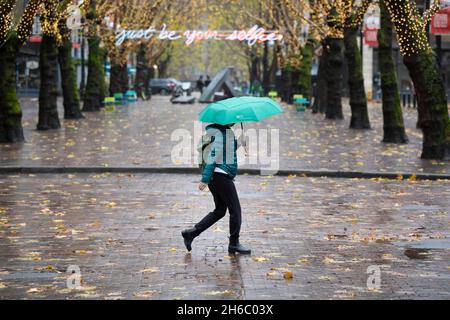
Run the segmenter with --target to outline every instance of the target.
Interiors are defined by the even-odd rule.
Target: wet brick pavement
[[[171,161],[171,150],[178,143],[171,141],[171,135],[175,129],[186,129],[193,132],[198,112],[204,108],[204,104],[185,105],[171,104],[168,97],[154,96],[150,102],[140,102],[126,106],[117,106],[114,112],[85,113],[86,119],[81,121],[63,120],[61,130],[41,132],[35,130],[38,108],[37,100],[22,99],[26,143],[17,145],[0,145],[0,166],[129,166],[133,167],[160,166],[186,166]],[[323,115],[314,115],[309,111],[303,113],[297,112],[293,106],[282,105],[286,113],[257,123],[246,124],[245,128],[274,128],[280,130],[280,169],[322,170],[430,173],[450,173],[450,162],[420,160],[422,134],[416,127],[417,111],[413,109],[404,109],[405,121],[410,142],[406,145],[381,144],[382,132],[381,104],[372,103],[370,107],[370,117],[373,129],[366,131],[348,130],[350,111],[349,105],[344,103],[345,121],[326,121]]]
[[[72,174],[0,175],[0,299],[64,299],[68,298],[91,299],[326,299],[334,298],[355,299],[450,299],[449,190],[449,181],[364,180],[319,178],[239,176],[236,181],[242,204],[244,217],[242,240],[254,250],[252,256],[229,256],[227,252],[227,217],[195,240],[191,255],[186,252],[180,234],[181,230],[192,225],[211,209],[213,204],[209,193],[196,190],[198,178],[192,175],[152,174]],[[68,290],[66,269],[71,265],[79,266],[82,277],[82,287],[77,290]],[[367,288],[368,266],[378,266],[382,272],[380,290]]]

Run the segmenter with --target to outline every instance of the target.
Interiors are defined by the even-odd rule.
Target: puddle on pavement
[[[402,206],[402,209],[406,210],[421,211],[435,211],[440,209],[440,207],[439,206],[431,205],[420,205],[408,204],[410,205],[406,205]]]
[[[408,258],[413,259],[425,259],[432,254],[431,250],[442,249],[450,249],[450,239],[445,238],[443,239],[428,239],[419,241],[411,242],[395,242],[394,245],[398,246],[405,247],[404,253]]]
[[[1,280],[15,280],[34,279],[32,280],[39,279],[53,279],[58,276],[60,275],[56,273],[51,273],[43,272],[45,273],[33,272],[16,272],[18,273],[14,273],[3,275],[1,276]]]
[[[428,249],[406,248],[408,249],[405,249],[404,253],[408,258],[413,259],[426,259],[427,257],[427,256],[431,255],[430,250]]]

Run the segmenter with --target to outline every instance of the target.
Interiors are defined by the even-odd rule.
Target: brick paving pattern
[[[244,219],[242,241],[254,250],[251,256],[229,256],[227,250],[228,216],[193,242],[193,253],[186,253],[180,234],[181,230],[192,225],[212,208],[213,203],[209,193],[197,191],[197,177],[190,175],[152,174],[71,174],[0,175],[0,299],[217,299],[395,299],[450,299],[449,191],[449,181],[365,180],[320,178],[239,176],[236,181],[242,204]],[[67,268],[72,265],[79,266],[82,277],[81,288],[73,290],[67,288]],[[381,286],[379,290],[367,287],[367,268],[374,265],[381,269]]]

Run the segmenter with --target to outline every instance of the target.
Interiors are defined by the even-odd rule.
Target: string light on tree
[[[424,51],[432,50],[426,35],[426,27],[432,16],[440,9],[440,0],[435,0],[430,9],[425,12],[422,17],[419,13],[416,5],[408,0],[384,0],[390,14],[392,22],[395,26],[400,47],[401,53],[406,56],[411,56]]]
[[[34,16],[42,9],[42,5],[46,0],[30,0],[28,3],[17,29],[17,34],[20,41],[23,42],[27,41],[27,40],[30,35],[34,21]]]

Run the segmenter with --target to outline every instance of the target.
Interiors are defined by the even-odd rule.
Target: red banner
[[[34,43],[40,43],[42,40],[42,36],[38,35],[32,35],[31,37],[30,35],[29,42]]]
[[[378,46],[378,39],[377,37],[378,33],[378,29],[370,29],[366,26],[365,25],[364,34],[365,44],[369,46],[373,46],[374,47]]]
[[[450,8],[444,8],[436,13],[432,18],[431,23],[431,33],[435,35],[443,35],[450,34]]]

